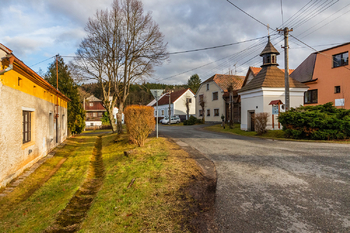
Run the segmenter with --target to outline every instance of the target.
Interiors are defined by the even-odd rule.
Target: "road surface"
[[[350,232],[350,144],[311,143],[303,142],[277,141],[212,132],[203,130],[203,126],[159,126],[160,135],[172,137],[182,146],[189,146],[195,148],[214,162],[217,172],[217,185],[215,209],[215,220],[221,232]]]

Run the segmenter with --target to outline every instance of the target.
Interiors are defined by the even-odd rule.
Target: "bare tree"
[[[202,98],[200,95],[199,104],[201,106],[202,114],[202,122],[205,123],[205,111],[206,101],[204,95],[202,95]]]
[[[122,133],[122,116],[126,100],[129,94],[130,85],[138,80],[148,76],[154,71],[154,66],[159,65],[168,58],[166,51],[166,45],[163,41],[164,36],[159,30],[158,25],[153,21],[150,13],[145,14],[143,10],[143,3],[139,0],[114,0],[111,10],[105,10],[97,11],[94,17],[89,19],[86,27],[87,37],[80,43],[77,53],[77,58],[74,65],[85,78],[96,80],[102,88],[103,93],[102,97],[104,106],[109,114],[112,127],[114,132]],[[116,105],[119,108],[116,126],[113,116],[113,109]]]

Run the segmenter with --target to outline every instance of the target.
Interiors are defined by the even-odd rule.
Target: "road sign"
[[[158,99],[164,91],[163,89],[152,89],[150,90],[155,99],[158,100]]]
[[[156,135],[158,139],[158,100],[161,95],[164,91],[163,89],[152,89],[150,90],[152,94],[156,100]]]

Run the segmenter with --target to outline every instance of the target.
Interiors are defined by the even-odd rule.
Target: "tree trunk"
[[[122,134],[123,133],[122,122],[122,118],[123,110],[124,106],[122,102],[121,104],[120,102],[118,111],[117,116],[117,130],[118,134]]]
[[[109,115],[110,124],[112,128],[113,133],[116,133],[117,131],[117,126],[116,126],[114,117],[113,113],[113,109],[114,108],[110,109],[111,108],[110,106],[108,110],[107,108],[107,111]]]

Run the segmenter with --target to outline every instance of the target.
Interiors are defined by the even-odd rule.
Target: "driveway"
[[[181,146],[190,146],[198,150],[214,162],[217,170],[217,185],[215,211],[216,222],[221,232],[350,232],[350,144],[315,143],[276,141],[212,132],[203,130],[203,126],[189,126],[179,127],[159,126],[159,136],[169,136],[180,142]]]

